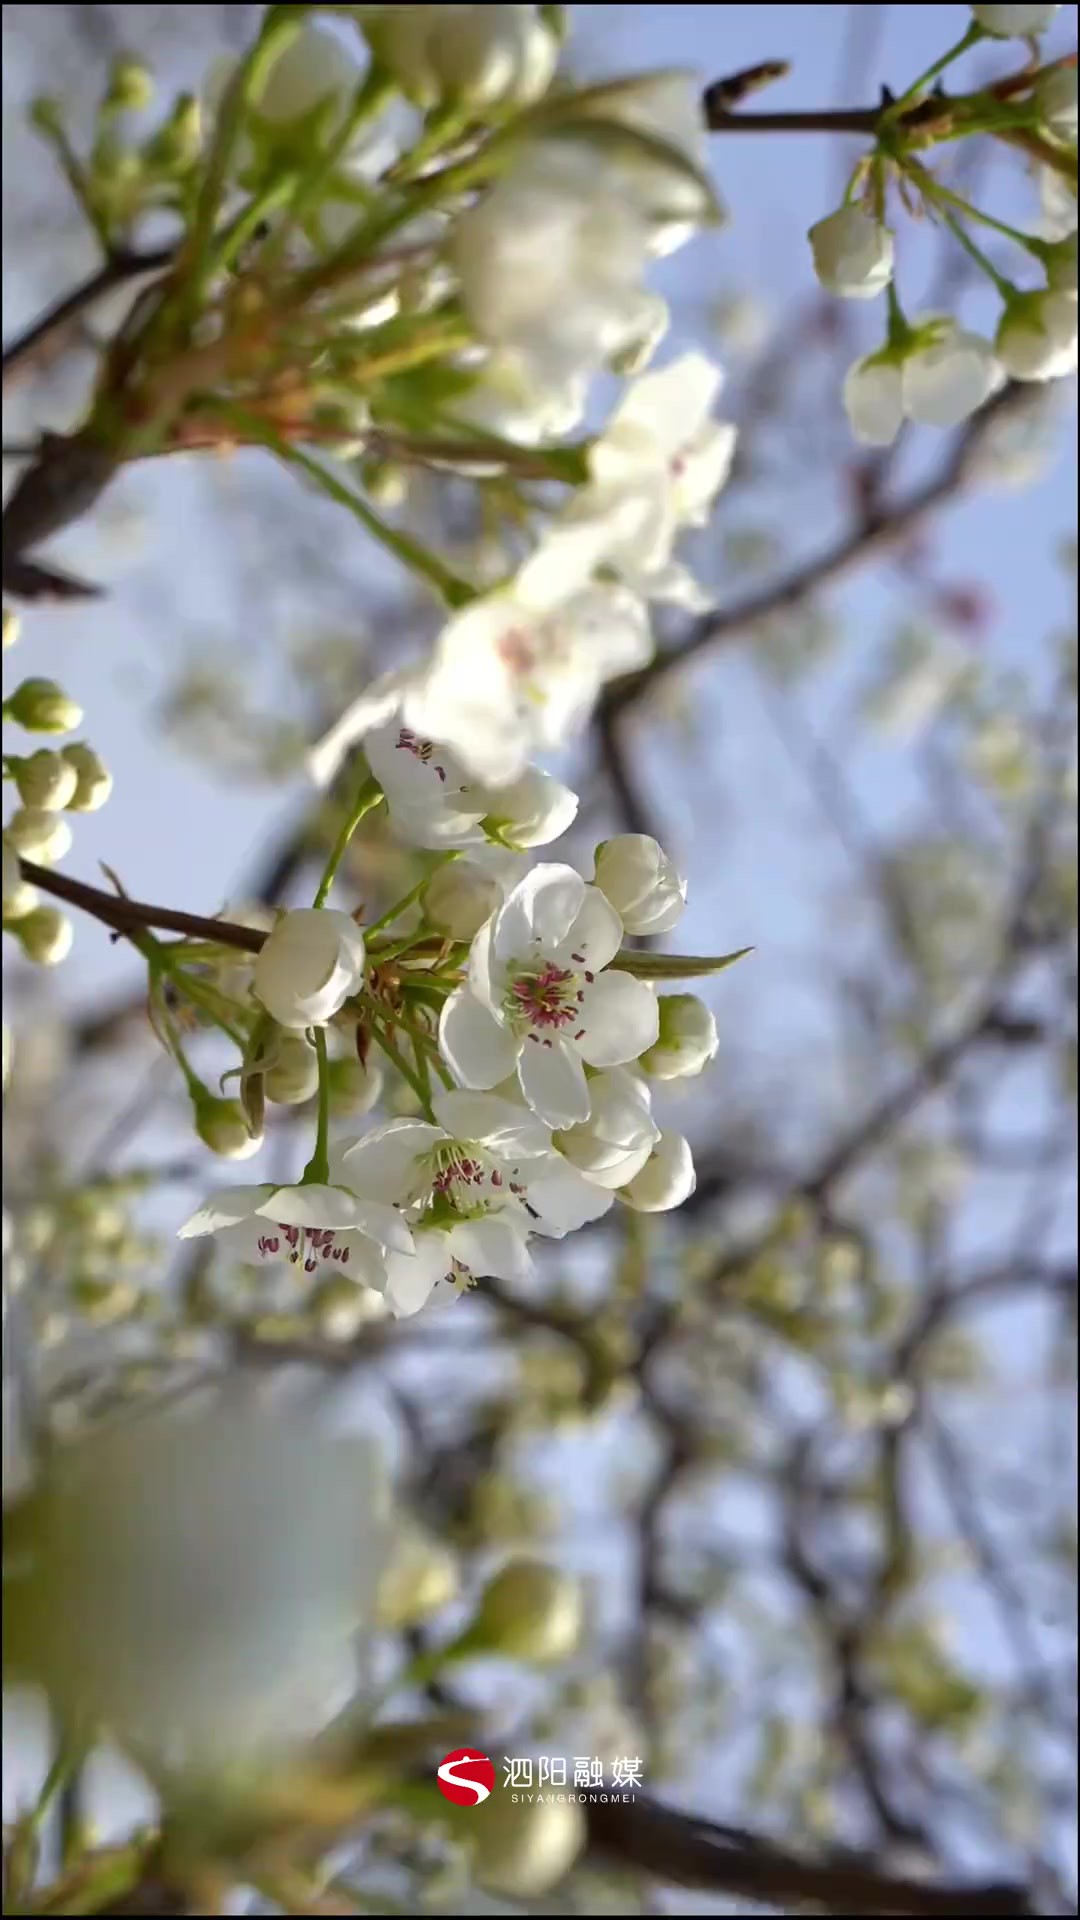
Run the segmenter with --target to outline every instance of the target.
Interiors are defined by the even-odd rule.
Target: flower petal
[[[451,1255],[477,1278],[487,1276],[512,1281],[526,1281],[533,1277],[534,1270],[526,1245],[525,1235],[507,1219],[490,1218],[467,1222],[452,1228],[447,1236]]]
[[[534,952],[550,953],[564,941],[584,903],[585,883],[573,868],[558,863],[541,863],[525,876],[513,890],[495,917],[493,931],[493,947],[496,960],[505,964],[512,960],[525,958]]]
[[[217,1190],[210,1195],[204,1204],[178,1231],[178,1238],[196,1237],[227,1228],[247,1219],[258,1212],[261,1204],[275,1190],[271,1184],[250,1186],[240,1186]]]
[[[607,972],[584,990],[581,1015],[585,1036],[578,1044],[582,1056],[591,1066],[608,1067],[635,1059],[658,1039],[659,1019],[657,998],[647,983],[628,974]]]
[[[530,1107],[552,1127],[566,1127],[588,1117],[590,1105],[588,1088],[581,1060],[575,1051],[559,1038],[544,1042],[531,1035],[522,1048],[518,1063],[519,1078],[523,1094]]]
[[[394,1314],[399,1317],[409,1317],[423,1309],[433,1288],[449,1269],[450,1261],[446,1234],[430,1231],[416,1236],[414,1253],[407,1255],[391,1253],[386,1260],[387,1279],[385,1297]]]
[[[513,1071],[518,1049],[513,1037],[504,1030],[480,1001],[468,988],[459,988],[444,1003],[439,1026],[439,1045],[444,1058],[461,1086],[483,1089],[492,1087]]]
[[[334,1164],[341,1185],[361,1199],[402,1200],[408,1198],[415,1176],[417,1159],[428,1153],[445,1137],[440,1128],[420,1120],[404,1119],[388,1124],[359,1139],[339,1154]]]
[[[305,1185],[285,1186],[270,1190],[255,1212],[280,1224],[319,1228],[356,1228],[358,1202],[355,1195],[343,1187],[313,1183]]]
[[[440,1092],[433,1100],[433,1108],[440,1123],[453,1138],[483,1144],[493,1153],[505,1158],[531,1158],[550,1151],[549,1131],[533,1113],[515,1102],[484,1092],[456,1090]]]
[[[528,1196],[532,1230],[546,1236],[560,1238],[601,1217],[611,1209],[614,1197],[613,1193],[590,1181],[559,1154],[552,1153],[537,1170],[528,1169]]]
[[[552,957],[560,965],[585,964],[588,970],[597,973],[607,966],[621,946],[623,938],[623,923],[618,913],[598,887],[591,886],[586,888],[584,901],[562,946]]]

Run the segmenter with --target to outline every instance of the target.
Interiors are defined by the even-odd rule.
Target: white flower
[[[381,1059],[372,1057],[363,1063],[359,1058],[339,1057],[329,1062],[330,1094],[330,1109],[334,1116],[357,1116],[369,1112],[378,1102],[382,1095],[385,1082],[385,1074]]]
[[[904,419],[902,367],[898,358],[890,349],[858,359],[847,372],[843,388],[843,403],[854,435],[862,444],[883,446],[891,444],[896,438]]]
[[[264,1073],[265,1097],[274,1103],[287,1105],[300,1104],[312,1098],[318,1089],[319,1077],[318,1059],[314,1049],[299,1033],[279,1033],[268,1055]]]
[[[705,526],[713,500],[730,473],[737,435],[733,424],[712,419],[712,407],[723,380],[720,370],[701,354],[691,353],[633,383],[588,454],[593,485],[577,495],[566,518],[573,524],[594,515],[611,517],[612,533],[605,560],[632,588],[647,598],[672,600],[692,607],[701,605],[700,590],[684,569],[671,563],[673,545],[681,528]]]
[[[560,378],[543,378],[534,363],[514,347],[500,347],[484,355],[475,383],[456,404],[456,417],[519,446],[533,446],[563,439],[579,426],[585,415],[588,390],[588,371],[572,368],[564,369]]]
[[[99,755],[85,743],[74,743],[61,750],[61,756],[72,768],[75,774],[75,787],[72,798],[66,803],[70,811],[91,812],[100,809],[108,799],[113,787],[113,776]]]
[[[285,913],[270,933],[254,961],[253,992],[280,1026],[300,1030],[327,1022],[362,981],[365,953],[363,934],[347,914],[327,909],[300,909]]]
[[[704,178],[708,164],[707,135],[700,82],[696,74],[675,69],[640,75],[587,92],[579,106],[584,115],[637,132],[670,148],[686,164],[685,169],[665,162],[649,148],[628,146],[617,154],[617,164],[628,189],[634,193],[650,217],[649,251],[664,256],[680,248],[706,219],[715,221],[721,211],[714,196],[705,189]]]
[[[216,1233],[238,1260],[253,1264],[288,1264],[309,1276],[337,1269],[381,1293],[386,1285],[386,1251],[412,1252],[412,1234],[395,1209],[381,1200],[361,1199],[342,1184],[315,1184],[275,1187],[269,1184],[217,1190],[179,1230],[181,1239]]]
[[[4,838],[2,850],[2,909],[4,922],[19,920],[32,912],[37,906],[39,897],[37,891],[22,878],[17,854]]]
[[[687,883],[654,838],[645,834],[624,834],[602,843],[595,851],[595,883],[616,910],[626,931],[639,936],[670,931],[679,920],[686,900]]]
[[[874,297],[884,289],[892,277],[894,258],[894,238],[886,226],[863,207],[853,205],[843,207],[815,224],[809,231],[816,274],[826,290],[842,297],[863,299]]]
[[[1003,366],[1013,378],[1023,381],[1043,381],[1064,377],[1077,367],[1078,303],[1075,293],[1046,290],[1012,295],[1008,301],[996,336],[996,348]]]
[[[623,1068],[614,1068],[589,1078],[591,1110],[588,1120],[555,1134],[555,1146],[589,1178],[604,1189],[622,1187],[643,1169],[661,1133],[652,1117],[649,1090],[637,1076]]]
[[[955,426],[975,412],[1002,385],[1002,371],[990,341],[949,321],[931,320],[915,324],[920,342],[905,355],[902,369],[904,410],[912,421],[942,428]]]
[[[657,1002],[647,986],[626,973],[602,973],[621,945],[623,924],[603,895],[567,866],[540,865],[524,878],[473,942],[468,984],[446,1001],[440,1021],[440,1047],[456,1079],[465,1087],[493,1087],[516,1070],[525,1101],[552,1126],[567,1127],[589,1117],[590,1103],[584,1064],[605,1068],[634,1059],[657,1039]]]
[[[1047,29],[1060,9],[1058,4],[973,4],[971,9],[975,20],[986,32],[999,37],[1028,37],[1040,34]]]
[[[18,918],[15,931],[27,957],[39,965],[59,965],[70,953],[74,940],[74,930],[70,919],[57,908],[44,905],[35,907]]]
[[[451,749],[395,721],[365,734],[365,751],[372,770],[386,796],[392,820],[410,844],[433,848],[462,848],[481,845],[492,835],[520,849],[542,845],[564,833],[577,814],[578,798],[573,792],[537,768],[528,768],[514,781],[500,787],[488,787],[469,777]]]
[[[486,802],[484,824],[489,834],[515,850],[531,849],[548,844],[566,832],[576,817],[579,805],[577,794],[540,769],[530,766],[516,779],[501,786],[482,788]]]
[[[425,920],[432,926],[455,941],[470,941],[503,900],[505,891],[496,873],[472,859],[460,859],[438,870],[427,883],[420,898]]]
[[[45,747],[24,758],[12,756],[8,763],[20,798],[26,806],[51,811],[61,811],[69,806],[77,788],[77,775],[75,770],[60,753]]]
[[[635,1211],[656,1212],[672,1210],[682,1204],[694,1192],[696,1177],[690,1147],[685,1138],[677,1133],[665,1130],[661,1135],[645,1166],[619,1193],[619,1198]]]
[[[411,10],[428,17],[418,29],[424,40],[422,56],[436,88],[435,98],[464,101],[477,108],[499,105],[526,106],[541,98],[551,84],[558,58],[558,42],[534,5],[439,5]]]
[[[49,810],[39,807],[19,807],[4,828],[5,836],[16,853],[25,858],[49,866],[62,858],[71,848],[72,834],[67,822]]]
[[[1044,165],[1038,169],[1038,181],[1041,211],[1040,231],[1047,240],[1061,240],[1076,231],[1078,222],[1077,184],[1055,167]]]
[[[530,1231],[558,1239],[602,1215],[612,1203],[554,1150],[549,1130],[525,1104],[489,1092],[443,1091],[432,1101],[437,1123],[411,1119],[392,1122],[335,1153],[334,1172],[355,1195],[391,1202],[416,1235],[498,1220],[523,1241]],[[517,1273],[499,1277],[523,1277],[527,1268],[505,1240],[500,1257],[517,1261]]]
[[[529,146],[512,169],[506,170],[478,204],[459,217],[450,239],[466,310],[479,336],[494,347],[512,347],[531,365],[540,384],[552,380],[558,389],[573,371],[597,368],[639,336],[648,299],[642,285],[648,252],[649,225],[615,171],[583,143],[543,139]]]
[[[1058,66],[1043,74],[1035,90],[1035,94],[1045,126],[1057,137],[1067,144],[1076,146],[1078,129],[1078,78],[1076,66],[1064,67]]]
[[[659,995],[659,1037],[657,1043],[642,1056],[640,1065],[650,1076],[664,1080],[697,1076],[716,1055],[719,1044],[715,1018],[711,1010],[694,994]]]

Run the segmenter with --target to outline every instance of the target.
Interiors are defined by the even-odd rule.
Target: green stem
[[[451,608],[460,608],[477,597],[476,590],[443,565],[430,551],[406,534],[387,525],[362,498],[310,456],[284,439],[261,419],[230,407],[228,414],[244,427],[246,432],[274,452],[282,461],[303,471],[331,498],[348,509],[374,538],[408,568],[426,580]]]
[[[896,291],[894,283],[891,279],[887,286],[888,319],[887,342],[889,347],[902,349],[911,338],[913,331],[905,316]]]
[[[984,30],[976,21],[972,21],[962,37],[913,81],[899,97],[891,103],[882,118],[882,128],[894,122],[902,113],[926,88],[933,80],[959,57],[985,37]]]
[[[369,777],[362,782],[351,810],[347,815],[338,834],[328,859],[313,902],[315,908],[323,907],[329,894],[338,869],[354,833],[361,820],[381,802],[383,795],[381,787],[373,778]]]
[[[371,1021],[371,1031],[377,1043],[386,1054],[403,1078],[416,1094],[425,1116],[429,1121],[434,1122],[434,1115],[429,1099],[418,1077],[408,1065],[401,1052],[388,1034],[383,1032],[376,1022]]]
[[[86,1744],[68,1733],[62,1733],[53,1759],[30,1817],[30,1824],[33,1832],[39,1832],[57,1795],[67,1783],[81,1763],[86,1751]]]
[[[312,1156],[304,1170],[300,1184],[327,1184],[329,1180],[329,1161],[328,1154],[330,1095],[330,1077],[326,1033],[325,1028],[319,1027],[314,1030],[314,1042],[318,1062],[319,1078],[316,1142]]]
[[[913,178],[925,195],[939,205],[952,207],[960,214],[989,228],[1040,258],[1046,242],[1023,232],[976,207],[941,182],[932,172],[915,161],[909,160],[904,163],[906,172]]]
[[[461,850],[453,849],[437,855],[431,864],[430,868],[412,888],[390,908],[385,911],[381,916],[364,928],[365,939],[391,924],[417,900],[435,871],[441,867],[458,858]]]
[[[272,240],[270,256],[273,261],[280,257],[291,234],[317,201],[323,189],[329,182],[339,162],[345,155],[362,125],[377,115],[392,97],[394,90],[392,81],[373,64],[364,78],[344,122],[314,166],[296,185],[286,218]]]
[[[277,177],[254,196],[233,222],[225,228],[209,254],[206,271],[206,277],[229,266],[241,249],[256,232],[264,218],[287,199],[295,184],[295,175],[285,174]]]
[[[942,207],[942,218],[966,252],[994,284],[1003,298],[1007,300],[1014,296],[1018,290],[1013,283],[1003,276],[973,240],[957,217],[948,208]]]

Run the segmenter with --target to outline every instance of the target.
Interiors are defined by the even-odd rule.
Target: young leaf
[[[630,973],[639,979],[662,981],[687,979],[724,970],[755,950],[749,946],[721,956],[668,955],[623,948],[609,963],[611,967]]]

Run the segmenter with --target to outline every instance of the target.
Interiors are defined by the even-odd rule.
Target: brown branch
[[[786,1910],[807,1905],[838,1914],[864,1913],[925,1916],[1022,1915],[1034,1912],[1027,1890],[1017,1885],[928,1883],[891,1875],[857,1856],[821,1861],[807,1859],[752,1833],[699,1820],[638,1794],[628,1802],[591,1800],[588,1809],[590,1846],[620,1863],[649,1873],[662,1882],[739,1896]]]
[[[2,378],[5,385],[30,373],[36,365],[62,350],[68,336],[86,312],[99,300],[128,282],[169,267],[176,249],[171,244],[141,252],[121,250],[113,254],[90,276],[43,314],[28,328],[2,350]]]
[[[193,915],[111,894],[88,884],[54,872],[23,858],[19,863],[23,877],[40,890],[88,913],[120,935],[155,928],[258,953],[267,937],[265,932],[217,919]]]

